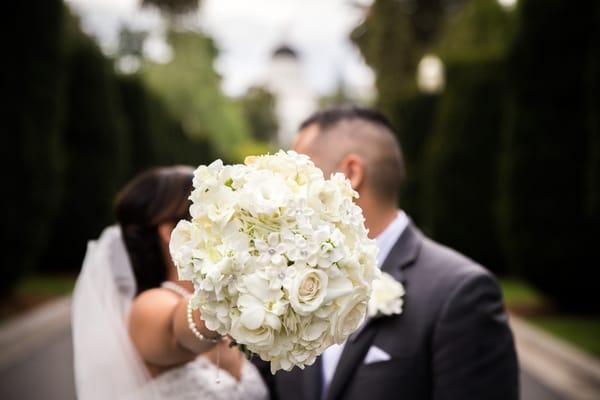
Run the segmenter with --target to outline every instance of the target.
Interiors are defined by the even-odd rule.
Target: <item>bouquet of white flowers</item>
[[[247,158],[244,165],[224,166],[220,159],[207,166],[200,166],[195,172],[190,221],[180,220],[172,235],[170,249],[181,279],[191,280],[196,288],[191,305],[199,310],[207,328],[232,337],[236,343],[270,363],[272,372],[311,365],[319,354],[334,343],[341,343],[360,326],[366,314],[372,282],[380,273],[376,265],[377,248],[373,240],[368,238],[361,209],[352,200],[358,196],[342,174],[334,174],[328,181],[307,156],[281,151],[276,154]]]

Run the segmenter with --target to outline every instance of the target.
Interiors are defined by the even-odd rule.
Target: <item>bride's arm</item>
[[[153,365],[164,367],[180,364],[194,359],[196,355],[208,351],[213,347],[214,343],[200,340],[193,334],[188,325],[187,318],[187,300],[169,291],[160,289],[152,289],[141,294],[135,299],[130,313],[129,328],[130,336],[139,353],[146,362]],[[216,333],[208,330],[200,318],[197,309],[193,315],[197,327],[201,334],[207,337],[215,337]]]

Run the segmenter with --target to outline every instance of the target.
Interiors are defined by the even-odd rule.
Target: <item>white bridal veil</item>
[[[142,400],[158,398],[147,384],[151,378],[129,336],[127,322],[130,307],[136,291],[136,283],[121,235],[119,226],[112,226],[105,229],[98,240],[89,242],[82,269],[76,284],[73,296],[72,323],[77,399],[82,400],[103,400],[114,399]]]

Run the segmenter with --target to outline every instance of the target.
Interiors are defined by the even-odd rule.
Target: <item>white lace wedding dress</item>
[[[216,382],[217,367],[203,355],[195,360],[177,368],[169,370],[151,381],[145,389],[151,391],[154,396],[158,395],[160,399],[167,400],[263,400],[268,399],[268,393],[260,375],[254,365],[245,360],[239,383],[235,378],[225,371],[219,370],[220,383]]]
[[[155,378],[151,377],[130,339],[126,323],[134,294],[136,290],[136,284],[119,228],[115,226],[106,229],[98,240],[89,243],[83,267],[73,294],[72,322],[77,400],[185,400],[189,399],[216,400],[258,400],[269,399],[267,390],[255,366],[244,359],[240,382],[223,370],[219,370],[220,383],[217,383],[217,367],[203,355],[193,361],[165,372]]]

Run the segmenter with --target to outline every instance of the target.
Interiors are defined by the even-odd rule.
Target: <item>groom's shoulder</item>
[[[419,264],[415,271],[427,277],[440,288],[444,287],[449,290],[462,283],[474,280],[482,280],[490,282],[492,285],[496,285],[496,280],[492,273],[472,259],[449,247],[439,243],[427,237],[423,236],[421,250],[417,262]]]

